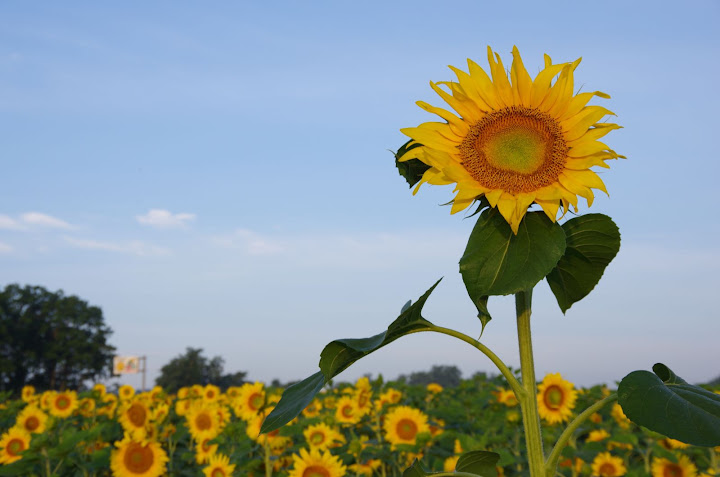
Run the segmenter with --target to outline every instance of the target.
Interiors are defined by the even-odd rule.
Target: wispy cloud
[[[270,239],[262,236],[253,231],[246,229],[236,229],[234,233],[227,235],[213,237],[212,241],[217,245],[228,248],[245,250],[249,255],[268,255],[280,253],[285,250],[285,246],[277,240]]]
[[[158,228],[172,228],[185,227],[188,223],[196,218],[196,215],[191,213],[180,213],[174,214],[167,210],[163,209],[151,209],[144,215],[139,215],[135,217],[140,224]]]
[[[9,216],[0,214],[0,229],[11,230],[21,230],[24,228],[22,224]]]
[[[100,241],[89,239],[80,239],[66,236],[64,239],[68,244],[74,247],[84,249],[105,251],[128,254],[139,256],[154,256],[169,255],[171,250],[140,241],[120,242]]]
[[[37,212],[29,212],[21,215],[21,221],[26,224],[36,226],[51,228],[57,228],[69,230],[74,228],[70,224],[58,218],[45,214]]]
[[[6,254],[10,253],[14,250],[13,247],[5,243],[1,242],[0,243],[0,254]]]

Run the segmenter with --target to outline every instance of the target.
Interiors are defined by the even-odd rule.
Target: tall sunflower
[[[677,463],[665,458],[654,457],[652,462],[651,469],[652,477],[697,477],[698,470],[694,463],[690,461],[689,457],[682,455],[677,458]]]
[[[149,408],[144,401],[137,399],[133,399],[123,404],[119,412],[118,420],[124,430],[136,438],[140,439],[145,437],[150,420],[151,412]]]
[[[331,455],[329,451],[324,451],[322,454],[319,450],[314,449],[309,452],[305,449],[301,449],[299,455],[293,455],[294,466],[289,472],[289,477],[342,477],[346,474],[347,468],[342,463],[338,457]]]
[[[205,477],[231,477],[235,468],[235,464],[230,464],[229,457],[221,454],[215,454],[210,456],[208,464],[203,470]]]
[[[118,396],[121,401],[125,400],[129,400],[131,398],[135,395],[135,388],[130,385],[122,385],[118,390]]]
[[[53,395],[50,404],[49,411],[52,416],[60,418],[67,418],[78,408],[79,403],[76,391],[64,391],[62,392],[58,392]]]
[[[257,382],[255,383],[247,383],[242,385],[238,396],[235,400],[233,409],[237,416],[247,421],[255,417],[261,409],[266,403],[266,397],[263,383]]]
[[[592,469],[592,476],[603,477],[619,477],[624,475],[627,473],[627,469],[624,464],[623,460],[619,457],[612,456],[608,451],[597,455],[594,459],[591,465]]]
[[[204,438],[200,440],[196,440],[195,453],[196,460],[197,464],[202,464],[208,462],[211,456],[215,454],[218,448],[218,444],[210,444],[211,438]]]
[[[421,433],[429,433],[430,429],[427,416],[421,410],[406,406],[397,406],[386,415],[383,423],[383,427],[385,431],[386,440],[394,446],[400,444],[405,444],[416,445],[417,436]]]
[[[465,209],[477,199],[486,198],[490,205],[497,208],[516,234],[529,206],[534,203],[540,206],[552,221],[556,220],[561,205],[566,212],[570,204],[577,211],[578,196],[585,198],[589,207],[595,198],[591,189],[607,190],[600,178],[590,167],[607,167],[606,160],[622,157],[598,140],[619,125],[598,121],[613,113],[603,107],[586,105],[595,96],[610,98],[600,91],[574,94],[573,74],[581,59],[569,63],[553,64],[549,56],[545,55],[545,67],[533,80],[525,69],[517,47],[512,48],[513,60],[509,79],[499,55],[488,48],[488,57],[492,79],[473,60],[468,60],[469,73],[450,66],[459,80],[429,84],[456,113],[418,101],[420,107],[442,118],[446,122],[430,122],[400,130],[412,139],[399,161],[417,159],[428,166],[414,192],[424,183],[436,185],[456,184],[451,214]]]
[[[349,396],[342,396],[337,402],[335,409],[335,418],[338,423],[343,424],[354,424],[358,423],[362,416],[358,409],[356,400]]]
[[[572,409],[574,408],[577,397],[577,393],[572,383],[563,379],[559,373],[547,374],[538,388],[538,394],[537,396],[539,416],[551,424],[559,423],[568,420],[572,414]]]
[[[43,411],[36,406],[31,405],[25,407],[18,415],[16,421],[16,426],[21,428],[30,433],[42,434],[45,430],[48,417]]]
[[[140,442],[132,439],[127,436],[124,439],[116,444],[117,449],[112,451],[110,465],[114,476],[119,477],[158,477],[165,473],[168,456],[157,442],[147,441]]]
[[[323,423],[318,423],[307,427],[303,432],[305,438],[308,445],[311,449],[325,450],[339,442],[344,442],[344,437],[335,429]]]
[[[0,437],[0,464],[10,464],[21,459],[22,457],[21,453],[29,448],[31,436],[26,430],[18,427],[13,427]]]
[[[220,433],[221,427],[216,406],[206,404],[193,405],[185,416],[188,428],[194,439],[199,440],[206,438],[214,438]]]

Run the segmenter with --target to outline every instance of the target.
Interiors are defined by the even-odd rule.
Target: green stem
[[[531,477],[541,477],[544,473],[544,458],[543,445],[537,401],[537,392],[532,345],[530,321],[532,296],[532,289],[519,292],[515,295],[519,349],[520,353],[522,384],[525,393],[518,397],[521,405],[530,473]]]
[[[616,393],[611,395],[597,402],[578,415],[567,427],[560,436],[553,448],[546,462],[545,467],[546,476],[551,476],[555,474],[560,456],[563,449],[574,433],[581,424],[594,413],[606,405],[615,401],[619,398]]]
[[[487,356],[496,366],[505,378],[519,400],[521,395],[525,392],[520,383],[505,363],[493,352],[489,348],[473,338],[466,335],[460,332],[450,329],[433,325],[427,331],[432,331],[454,337],[469,344],[477,349]]]
[[[46,475],[47,477],[51,477],[50,460],[48,455],[47,448],[43,447],[41,452],[44,457],[45,461],[45,467]]]
[[[716,473],[720,472],[720,462],[718,462],[717,452],[716,454],[715,449],[716,448],[709,448],[710,454],[710,468],[712,468]]]
[[[271,458],[271,453],[269,444],[266,438],[264,445],[264,452],[265,474],[266,477],[272,477],[272,470],[273,472],[270,456]]]

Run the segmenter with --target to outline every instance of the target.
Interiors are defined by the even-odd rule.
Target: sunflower
[[[574,390],[573,384],[562,379],[560,373],[546,375],[542,382],[538,387],[539,392],[537,396],[539,416],[551,424],[562,422],[569,419],[575,406],[575,402],[577,398],[577,391]]]
[[[495,396],[496,394],[497,402],[503,404],[508,407],[514,407],[518,405],[518,402],[515,393],[511,390],[509,390],[502,388],[501,388],[494,392]]]
[[[211,456],[215,454],[218,448],[218,444],[210,444],[211,438],[205,438],[200,440],[196,440],[195,453],[196,461],[198,465],[203,464],[207,462]]]
[[[627,417],[624,413],[620,404],[614,403],[611,410],[611,415],[622,429],[629,429],[631,421]]]
[[[220,433],[221,427],[217,410],[215,406],[209,405],[197,405],[190,408],[185,417],[190,434],[197,440],[208,438],[213,438]]]
[[[440,384],[432,382],[434,383],[430,383],[426,386],[426,390],[430,393],[433,394],[437,394],[443,391],[443,387]]]
[[[385,432],[386,439],[394,446],[398,444],[408,444],[412,445],[416,444],[417,436],[422,433],[429,433],[430,429],[427,416],[421,410],[405,406],[399,406],[392,409],[385,417],[383,425]]]
[[[338,423],[345,424],[354,424],[358,422],[362,416],[358,411],[356,400],[348,396],[342,396],[337,402],[335,409],[335,418]]]
[[[669,438],[666,438],[659,441],[661,446],[668,450],[683,449],[688,448],[690,445],[678,440]]]
[[[158,424],[163,422],[169,413],[169,404],[161,403],[152,409],[151,414],[151,420]]]
[[[116,395],[107,393],[101,397],[102,404],[97,410],[98,415],[105,415],[109,417],[109,418],[113,418],[116,410],[118,406],[118,399]]]
[[[10,464],[21,459],[22,457],[21,453],[29,448],[31,436],[26,430],[18,427],[15,427],[8,430],[0,439],[0,464]]]
[[[325,450],[332,446],[337,442],[344,442],[344,438],[338,431],[323,423],[308,426],[303,432],[303,434],[310,448],[313,449]]]
[[[35,390],[34,386],[30,385],[27,385],[22,388],[21,393],[21,397],[24,402],[29,402],[36,396],[35,394]]]
[[[343,477],[347,470],[340,460],[337,456],[332,456],[329,451],[325,451],[321,454],[320,450],[314,449],[309,452],[305,449],[301,449],[299,455],[293,455],[293,467],[289,472],[289,477]]]
[[[355,475],[360,476],[371,477],[376,469],[379,468],[382,463],[379,459],[370,459],[365,461],[356,463],[349,466],[349,468]]]
[[[214,454],[209,459],[209,464],[202,470],[206,477],[230,477],[235,469],[235,465],[229,463],[229,457],[221,454]]]
[[[127,435],[124,439],[116,444],[117,449],[112,451],[110,465],[114,476],[121,477],[158,477],[165,473],[168,456],[158,443],[149,441],[144,442],[140,442],[130,439]]]
[[[118,391],[118,396],[121,401],[125,400],[129,400],[131,398],[135,395],[135,389],[130,385],[121,385]]]
[[[247,421],[257,415],[260,410],[265,404],[265,392],[263,383],[257,382],[255,383],[247,383],[242,386],[238,397],[235,401],[234,410],[237,416]]]
[[[371,400],[373,394],[371,388],[358,388],[353,394],[355,401],[358,414],[362,416],[369,414],[373,407]]]
[[[309,418],[316,417],[319,415],[322,408],[322,404],[320,400],[315,398],[303,409],[302,413],[304,416]]]
[[[625,475],[627,471],[622,459],[619,457],[612,456],[608,451],[597,455],[594,459],[591,465],[592,469],[592,476],[605,477],[617,477]]]
[[[586,443],[595,442],[601,442],[611,436],[604,428],[599,430],[594,430],[590,431],[588,436],[586,439]]]
[[[53,398],[57,392],[50,390],[44,392],[40,397],[40,405],[41,409],[49,412],[51,407]]]
[[[24,408],[18,415],[16,421],[16,426],[21,428],[30,433],[35,433],[42,434],[46,428],[46,423],[48,418],[47,414],[37,407],[32,405],[31,405]]]
[[[220,398],[221,394],[219,387],[211,384],[209,384],[204,387],[202,396],[205,401],[210,402],[216,402]]]
[[[107,390],[105,385],[101,383],[96,383],[95,385],[94,383],[92,390],[96,392],[99,396],[103,396],[106,394]]]
[[[376,402],[376,408],[381,409],[383,405],[393,404],[397,404],[402,398],[402,392],[396,389],[392,388],[388,388],[385,392],[381,394]]]
[[[683,455],[678,457],[677,464],[668,459],[655,457],[653,459],[651,469],[652,477],[697,477],[697,468],[690,460],[687,456]]]
[[[451,456],[445,459],[443,463],[443,468],[444,472],[454,472],[458,461],[460,456],[456,455],[455,456]]]
[[[573,74],[581,59],[570,63],[552,64],[550,57],[545,54],[545,68],[532,80],[525,68],[517,48],[513,47],[513,61],[509,79],[499,55],[488,48],[488,57],[492,79],[473,60],[468,60],[469,74],[451,66],[459,80],[429,84],[458,114],[418,101],[420,108],[441,117],[446,122],[430,122],[400,130],[412,139],[399,161],[417,159],[428,166],[414,192],[424,183],[436,185],[456,184],[451,214],[463,210],[483,196],[492,207],[497,207],[515,234],[529,206],[534,203],[539,205],[551,220],[555,221],[561,204],[566,212],[570,204],[577,210],[578,196],[584,197],[590,207],[594,197],[592,189],[606,191],[602,180],[590,168],[594,166],[607,167],[605,160],[622,157],[597,140],[620,126],[597,122],[613,112],[599,106],[585,106],[595,96],[610,98],[605,93],[590,92],[574,95]],[[446,86],[449,92],[437,85]]]
[[[50,402],[49,412],[52,416],[60,418],[67,418],[78,408],[79,402],[75,391],[65,391],[61,392],[55,393]]]
[[[140,439],[145,437],[151,414],[149,407],[141,400],[134,399],[123,404],[120,409],[118,419],[124,430],[129,433],[134,437]]]
[[[93,398],[84,398],[79,401],[78,409],[81,414],[86,417],[92,417],[95,413],[96,406],[96,402]]]
[[[585,463],[580,457],[575,457],[574,461],[570,458],[565,459],[558,464],[559,467],[572,468],[574,469],[574,475],[581,475]]]

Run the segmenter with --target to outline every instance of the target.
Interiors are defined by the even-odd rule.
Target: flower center
[[[127,412],[128,419],[134,426],[138,427],[142,427],[145,425],[147,416],[145,409],[142,405],[136,403],[136,404],[131,405]]]
[[[409,441],[414,441],[416,435],[418,431],[418,428],[415,422],[409,419],[401,419],[396,426],[396,430],[399,437],[404,440]]]
[[[30,432],[31,432],[37,429],[40,425],[39,419],[35,416],[32,416],[25,420],[25,429]]]
[[[311,435],[310,442],[316,445],[318,445],[324,442],[325,438],[325,436],[323,432],[315,432]]]
[[[348,418],[354,417],[353,416],[353,410],[352,406],[348,405],[345,406],[344,405],[341,411],[343,417]]]
[[[553,385],[548,387],[545,391],[544,396],[545,405],[550,409],[555,410],[559,409],[562,405],[564,400],[564,392],[558,385]]]
[[[322,466],[313,465],[308,467],[303,471],[302,477],[330,477],[330,473],[326,468]]]
[[[225,472],[221,469],[215,468],[217,469],[213,469],[211,476],[212,477],[226,477],[226,476]]]
[[[501,189],[514,194],[533,191],[555,183],[564,169],[568,148],[565,142],[560,124],[549,115],[538,110],[520,106],[514,106],[491,112],[473,125],[468,134],[459,146],[461,163],[473,178],[489,189]]]
[[[250,397],[248,401],[249,407],[254,410],[259,410],[263,403],[263,397],[262,395],[258,393],[253,393]]]
[[[20,439],[12,439],[6,446],[6,452],[12,456],[16,456],[25,449],[25,443]]]
[[[133,473],[140,474],[144,473],[152,467],[154,460],[154,454],[152,450],[149,446],[144,446],[138,443],[133,442],[129,444],[124,456],[123,462],[128,470]]]
[[[607,463],[603,463],[599,470],[600,475],[603,477],[614,477],[616,474],[616,469],[614,465],[612,463],[606,462]]]
[[[663,473],[663,477],[683,477],[684,473],[682,468],[678,464],[672,463],[668,463],[664,468]]]
[[[203,412],[196,416],[195,423],[198,429],[202,431],[205,430],[210,429],[212,426],[211,418],[207,414]]]
[[[70,405],[70,401],[67,397],[63,396],[62,396],[58,398],[57,398],[55,403],[56,407],[60,410],[64,410],[68,408]]]

